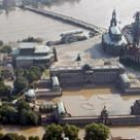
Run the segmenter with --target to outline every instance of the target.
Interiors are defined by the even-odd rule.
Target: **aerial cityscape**
[[[0,0],[0,93],[0,140],[140,140],[140,13],[139,0],[135,3],[131,0],[126,0],[124,5],[121,0],[106,0],[102,1],[90,0]]]

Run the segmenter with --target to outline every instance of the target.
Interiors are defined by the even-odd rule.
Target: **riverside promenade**
[[[103,34],[101,33],[105,32],[105,29],[104,28],[100,28],[94,25],[88,23],[81,20],[76,19],[72,17],[67,16],[65,15],[50,11],[42,9],[30,7],[29,6],[25,6],[24,9],[40,14],[46,16],[56,19],[61,21],[66,22],[70,24],[71,24],[87,29],[92,31],[96,33]]]

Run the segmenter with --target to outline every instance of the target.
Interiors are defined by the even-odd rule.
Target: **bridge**
[[[65,15],[50,11],[42,9],[33,8],[28,6],[25,6],[24,9],[40,14],[46,16],[56,19],[61,21],[66,22],[70,24],[76,25],[77,26],[90,30],[96,33],[102,34],[105,30],[105,29],[97,27],[97,26],[90,24],[81,20],[76,19],[72,17],[66,16]]]

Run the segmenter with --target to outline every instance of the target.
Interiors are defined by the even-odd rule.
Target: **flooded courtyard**
[[[84,88],[80,88],[65,90],[63,92],[63,96],[59,99],[62,101],[63,101],[67,111],[69,113],[73,116],[93,116],[100,115],[101,111],[105,105],[109,113],[109,115],[127,115],[131,113],[131,107],[134,103],[136,99],[140,99],[140,95],[126,95],[117,90],[114,86],[101,86],[103,87]]]

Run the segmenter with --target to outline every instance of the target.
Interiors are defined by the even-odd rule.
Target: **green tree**
[[[27,84],[29,84],[27,79],[25,78],[20,76],[19,78],[18,76],[14,83],[14,86],[15,90],[17,93],[21,91],[29,85]]]
[[[63,132],[63,128],[59,125],[52,124],[46,127],[46,131],[43,137],[43,140],[62,140],[62,136],[61,136]]]
[[[12,51],[12,47],[8,45],[5,45],[1,50],[1,52],[10,54]]]
[[[57,63],[58,60],[56,48],[53,48],[54,57],[54,61],[56,61]]]
[[[69,138],[71,140],[78,140],[78,134],[79,130],[78,127],[77,127],[73,125],[67,125],[69,124],[65,125],[63,129],[64,129],[65,136]]]
[[[17,117],[18,119],[17,112],[14,107],[13,107],[9,105],[5,104],[1,106],[3,107],[0,108],[0,114],[1,118],[0,116],[0,121],[5,124],[9,124],[7,123],[12,124],[16,124],[17,122]]]
[[[40,140],[38,136],[31,136],[27,139],[30,140]]]
[[[91,124],[90,124],[86,126],[86,130],[84,131],[86,131],[84,140],[106,140],[108,138],[109,134],[109,128],[102,124],[97,124],[93,123]]]
[[[20,114],[20,124],[25,125],[37,125],[38,124],[39,116],[34,112],[32,110],[28,110],[22,109],[22,110]]]
[[[30,110],[30,106],[29,105],[26,101],[22,100],[19,100],[17,103],[17,108],[19,112],[23,109],[28,110]]]
[[[0,96],[9,96],[11,92],[11,90],[12,90],[10,86],[6,86],[3,81],[2,79],[0,82]]]
[[[18,69],[16,69],[15,72],[16,76],[19,77],[24,75],[24,69],[20,68]]]
[[[1,140],[26,140],[26,137],[22,135],[19,136],[17,133],[9,133],[5,134]]]

